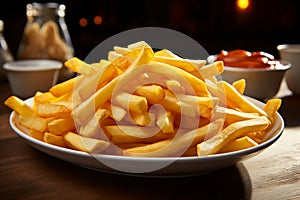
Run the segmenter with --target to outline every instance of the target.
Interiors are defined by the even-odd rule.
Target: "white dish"
[[[171,157],[163,158],[149,158],[133,157],[109,155],[93,155],[83,152],[59,147],[45,143],[31,137],[17,127],[14,121],[15,114],[13,111],[10,115],[9,122],[11,127],[19,136],[27,141],[33,147],[43,152],[63,160],[83,167],[106,172],[131,175],[140,176],[173,177],[171,176],[184,176],[201,174],[234,165],[246,159],[253,157],[272,144],[281,136],[284,128],[284,122],[281,116],[277,113],[274,125],[268,132],[269,139],[257,146],[240,151],[201,157],[185,157],[175,158]],[[264,107],[263,103],[251,98],[248,98],[254,103],[260,107]],[[33,98],[25,100],[31,107],[33,103]]]
[[[224,70],[220,76],[219,74],[219,78],[227,82],[232,83],[237,80],[244,79],[246,80],[246,87],[244,93],[245,95],[250,96],[254,98],[264,100],[269,99],[275,96],[279,90],[281,84],[286,72],[291,68],[291,64],[288,62],[280,59],[281,67],[275,69],[261,68],[240,68],[236,67],[224,66]],[[212,55],[207,58],[208,63],[213,63],[216,59],[217,55]]]
[[[34,95],[38,91],[44,92],[49,90],[49,88],[56,84],[58,79],[59,74],[59,70],[63,67],[63,63],[54,60],[36,59],[30,59],[28,60],[19,60],[5,63],[3,66],[4,70],[6,71],[10,86],[13,94],[23,98],[27,98]]]

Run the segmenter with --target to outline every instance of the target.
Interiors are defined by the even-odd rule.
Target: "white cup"
[[[277,49],[279,53],[280,58],[283,60],[285,60],[291,63],[292,65],[291,69],[286,72],[286,82],[289,89],[295,94],[300,94],[300,44],[283,44],[277,46]]]
[[[12,93],[20,97],[25,98],[32,96],[38,91],[44,92],[57,83],[59,72],[63,65],[61,62],[52,60],[20,60],[16,61],[9,62],[4,64],[3,68],[7,73],[8,79]]]

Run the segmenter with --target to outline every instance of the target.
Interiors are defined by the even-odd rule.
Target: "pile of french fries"
[[[144,157],[201,156],[230,152],[252,147],[264,142],[266,134],[274,122],[277,111],[281,104],[281,99],[270,99],[263,108],[258,107],[243,95],[246,84],[243,79],[230,84],[217,78],[223,71],[223,62],[219,61],[207,65],[205,60],[198,60],[184,59],[165,49],[154,52],[146,42],[142,41],[123,47],[115,46],[113,50],[108,53],[108,59],[89,64],[75,57],[66,61],[64,65],[79,75],[56,85],[46,92],[35,92],[33,106],[28,106],[25,101],[15,96],[11,96],[5,101],[6,105],[15,111],[14,121],[17,126],[34,138],[53,145],[91,153]]]

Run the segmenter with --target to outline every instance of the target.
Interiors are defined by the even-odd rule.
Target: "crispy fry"
[[[222,73],[224,69],[224,65],[222,61],[219,61],[212,63],[204,66],[199,69],[199,72],[205,79],[211,77],[218,75]]]
[[[12,109],[17,113],[21,115],[32,115],[33,113],[32,109],[22,100],[19,98],[15,96],[10,96],[9,98],[5,100],[4,104]]]
[[[219,150],[219,153],[223,153],[236,151],[252,147],[259,145],[253,140],[249,137],[248,136],[244,136],[244,137],[236,139],[231,141],[225,146]]]
[[[238,80],[232,83],[232,86],[241,94],[243,94],[245,90],[246,86],[246,82],[245,79],[242,79]]]
[[[165,134],[161,132],[160,131],[157,127],[148,127],[130,126],[116,125],[114,126],[105,126],[104,128],[109,136],[111,142],[119,144],[120,143],[150,143],[160,141],[158,140],[168,139],[174,136],[174,134]]]
[[[98,139],[102,139],[106,140],[106,137],[100,127],[100,121],[101,121],[108,117],[109,113],[109,111],[105,109],[98,109],[94,115],[88,123],[83,126],[80,127],[80,129],[79,134],[83,136]]]
[[[50,88],[49,90],[54,96],[59,97],[63,95],[72,91],[75,83],[75,81],[78,85],[82,80],[83,82],[84,76],[81,75],[65,81],[58,84]]]
[[[96,73],[92,76],[86,80],[80,85],[79,85],[77,89],[80,96],[81,100],[85,100],[94,93],[94,92],[102,87],[114,78],[116,74],[116,70],[115,66],[109,63],[104,62],[100,62],[100,65],[102,65],[97,73]]]
[[[39,92],[38,90],[34,96],[34,101],[38,103],[48,103],[55,100],[56,99],[58,98],[56,97],[51,93],[49,92]]]
[[[173,113],[169,111],[164,111],[166,112],[159,112],[157,117],[157,121],[156,123],[163,133],[173,133],[175,131],[174,126],[174,113]]]
[[[158,142],[142,146],[123,150],[124,155],[130,156],[147,157],[159,157],[171,155],[176,155],[176,153],[183,154],[190,146],[194,146],[199,143],[203,141],[206,137],[210,137],[220,131],[223,125],[224,121],[220,119],[213,122],[208,125],[188,132],[173,139],[166,140],[162,140]]]
[[[138,113],[144,113],[148,111],[148,106],[147,99],[144,97],[127,93],[120,93],[122,94],[119,94],[115,97],[115,101],[120,105],[127,110]]]
[[[72,58],[71,58],[64,63],[66,67],[70,69],[74,72],[75,72],[86,75],[91,75],[97,72],[95,67],[84,62],[78,58],[74,57]]]
[[[66,116],[68,117],[60,118],[53,120],[48,123],[48,130],[53,134],[57,135],[61,135],[67,132],[72,131],[75,129],[75,126],[73,118],[70,116]]]
[[[246,133],[254,131],[261,131],[267,128],[270,123],[270,121],[264,116],[253,119],[252,119],[236,122],[228,126],[219,133],[211,138],[197,145],[197,152],[198,156],[202,156],[214,154],[216,153],[227,144],[231,141],[237,138]]]
[[[126,110],[119,106],[113,105],[109,102],[107,102],[101,106],[109,112],[109,117],[110,117],[116,120],[116,121],[120,121],[125,118],[126,114],[127,114]]]
[[[44,134],[46,133],[37,131],[34,129],[30,129],[29,134],[30,136],[38,140],[43,141],[44,141]]]
[[[258,114],[256,113],[249,113],[243,112],[228,108],[217,106],[215,111],[214,114],[213,118],[217,119],[220,118],[224,118],[226,123],[229,124],[231,124],[240,121],[257,118],[258,116]]]
[[[36,115],[40,117],[53,117],[58,118],[65,117],[70,115],[70,109],[63,105],[52,104],[48,103],[46,104],[42,104],[38,103],[37,105],[36,103],[35,111]]]
[[[17,117],[18,123],[25,127],[29,129],[33,129],[39,132],[45,132],[47,129],[48,120],[44,118],[38,117],[31,115],[17,115]]]
[[[141,86],[136,89],[134,93],[138,95],[143,96],[147,99],[148,102],[152,104],[159,103],[164,98],[165,94],[164,90],[161,86],[157,85],[150,85],[148,86]]]
[[[207,89],[206,85],[204,81],[181,69],[179,68],[175,68],[170,65],[164,63],[153,61],[148,65],[148,70],[150,70],[153,72],[168,75],[172,76],[172,78],[180,76],[182,78],[189,83],[192,88],[194,89],[194,93],[199,96],[210,96],[210,95]]]
[[[143,126],[154,126],[155,116],[152,114],[147,112],[141,113],[130,112],[129,116],[128,114],[127,116],[129,117],[124,120],[127,121],[131,122],[136,125]]]
[[[60,147],[64,147],[66,148],[67,146],[62,136],[60,136],[47,132],[44,135],[44,136],[43,140],[47,143],[55,145]]]
[[[276,112],[277,112],[281,105],[282,100],[280,99],[272,99],[268,100],[264,108],[264,109],[267,114],[268,118],[272,123],[274,120],[274,119]]]
[[[110,144],[108,142],[101,140],[94,139],[92,138],[84,137],[72,132],[69,132],[63,135],[64,142],[71,148],[89,153],[100,153],[106,149],[107,149]]]
[[[244,111],[245,112],[249,112],[258,113],[261,115],[265,116],[267,115],[264,110],[260,108],[241,95],[233,86],[228,83],[224,81],[219,81],[217,84],[218,87],[224,88],[224,90],[226,94],[226,98],[230,101],[234,103],[235,108],[239,108],[239,109]]]

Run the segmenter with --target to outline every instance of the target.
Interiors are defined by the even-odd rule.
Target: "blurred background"
[[[216,54],[223,50],[243,49],[251,51],[264,51],[272,54],[276,57],[278,57],[276,46],[283,43],[300,43],[300,6],[298,0],[203,0],[153,0],[133,1],[111,0],[71,0],[67,1],[59,0],[53,2],[65,4],[66,8],[65,20],[68,27],[75,52],[75,56],[84,59],[91,50],[101,42],[107,38],[119,32],[134,28],[149,26],[165,27],[179,31],[191,37],[197,41],[207,50],[209,54]],[[0,19],[4,21],[4,35],[13,55],[16,56],[26,22],[26,4],[34,2],[42,3],[47,1],[28,1],[10,0],[1,2],[0,11]]]

